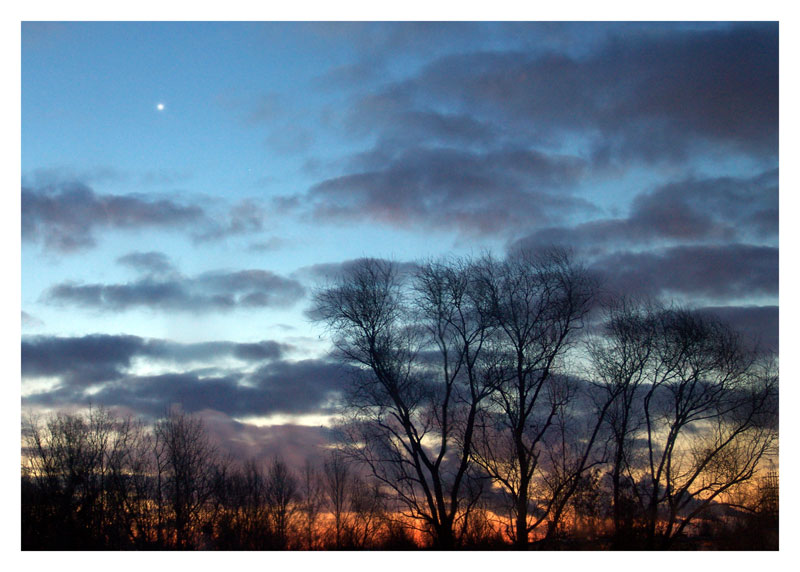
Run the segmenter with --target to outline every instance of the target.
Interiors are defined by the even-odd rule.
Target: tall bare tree
[[[423,264],[412,279],[399,274],[397,265],[381,260],[365,259],[358,262],[332,286],[315,293],[315,315],[330,328],[340,355],[362,371],[352,382],[347,397],[348,424],[344,432],[350,443],[349,453],[367,465],[375,478],[394,492],[408,517],[419,522],[436,547],[451,548],[458,542],[458,527],[471,506],[462,499],[465,480],[470,478],[470,454],[476,416],[481,402],[487,397],[489,388],[480,357],[488,334],[488,325],[476,302],[470,263],[458,261]]]
[[[486,409],[480,423],[481,438],[475,442],[474,457],[495,481],[501,484],[509,498],[512,518],[511,523],[516,547],[527,547],[530,532],[544,519],[545,514],[532,515],[532,488],[547,434],[560,411],[572,396],[562,385],[565,378],[555,375],[563,369],[563,360],[592,305],[596,290],[596,283],[585,269],[573,261],[569,252],[559,249],[537,252],[519,252],[502,261],[486,257],[477,268],[483,306],[495,329],[495,338],[500,359],[492,369],[495,376],[490,407]]]
[[[619,545],[630,534],[633,524],[631,510],[633,500],[630,496],[632,483],[627,478],[629,461],[634,440],[644,421],[639,407],[640,389],[645,383],[649,364],[656,351],[657,311],[652,302],[622,298],[608,301],[604,310],[603,321],[599,332],[589,340],[588,351],[591,362],[591,375],[594,383],[600,387],[611,405],[606,418],[611,433],[610,472],[612,503],[612,519],[615,532],[615,540]]]

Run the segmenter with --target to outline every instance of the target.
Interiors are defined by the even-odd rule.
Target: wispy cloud
[[[235,272],[211,271],[192,277],[175,276],[171,277],[148,276],[128,283],[109,284],[64,282],[53,286],[46,291],[43,298],[47,303],[71,305],[105,311],[123,311],[136,308],[142,308],[164,311],[182,311],[196,313],[227,311],[244,308],[287,307],[294,305],[306,294],[303,286],[295,280],[283,277],[266,270],[244,270]]]

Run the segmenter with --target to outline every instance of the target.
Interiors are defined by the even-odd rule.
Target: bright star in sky
[[[156,106],[157,110],[160,111],[164,111],[165,107],[166,106],[162,103],[158,103]]]

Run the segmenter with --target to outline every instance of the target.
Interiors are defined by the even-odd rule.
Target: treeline
[[[279,458],[266,465],[221,458],[196,419],[173,411],[151,427],[95,410],[84,416],[60,415],[27,427],[23,490],[23,546],[29,548],[283,549],[480,548],[578,547],[586,539],[592,548],[665,549],[681,545],[687,537],[712,539],[715,547],[777,548],[777,486],[759,487],[765,461],[777,451],[777,360],[751,348],[729,326],[706,313],[603,295],[595,279],[564,250],[535,253],[519,252],[506,258],[444,259],[407,267],[376,259],[359,260],[314,296],[312,315],[329,329],[339,359],[356,367],[343,396],[338,448],[321,467],[288,467]],[[749,546],[725,544],[744,529]]]
[[[252,459],[242,462],[220,454],[199,419],[173,409],[151,427],[130,418],[116,418],[103,408],[94,408],[83,414],[56,414],[44,420],[29,419],[26,423],[22,489],[22,548],[33,550],[119,550],[208,549],[231,550],[337,549],[404,549],[417,547],[411,531],[400,525],[390,511],[389,500],[379,487],[366,483],[340,455],[332,451],[319,468],[308,462],[300,469],[291,469],[279,457],[261,465]]]

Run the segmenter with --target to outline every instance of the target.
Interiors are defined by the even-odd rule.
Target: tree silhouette
[[[547,512],[530,521],[531,491],[542,451],[546,445],[546,437],[557,417],[572,397],[563,376],[556,375],[562,367],[562,361],[590,309],[596,290],[596,284],[586,270],[574,263],[566,250],[553,249],[537,253],[519,252],[500,262],[486,256],[475,268],[484,310],[491,319],[499,358],[493,367],[494,381],[490,407],[483,411],[480,437],[474,449],[474,458],[489,475],[502,485],[509,498],[513,517],[512,528],[517,548],[526,548],[530,531],[540,523]]]
[[[363,374],[353,379],[346,398],[350,421],[344,432],[350,443],[349,454],[364,463],[383,485],[393,490],[409,518],[422,522],[419,528],[429,534],[435,547],[452,548],[457,542],[456,529],[469,509],[460,496],[466,479],[471,479],[469,457],[478,407],[488,394],[487,378],[479,361],[488,326],[476,304],[469,267],[466,263],[424,264],[412,279],[400,275],[394,263],[365,258],[353,266],[336,284],[315,294],[315,316],[329,327],[341,357],[360,368]]]

